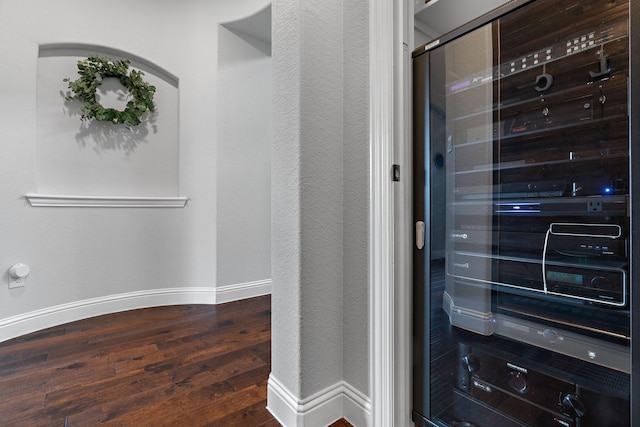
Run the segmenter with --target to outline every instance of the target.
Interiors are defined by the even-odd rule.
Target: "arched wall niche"
[[[180,197],[178,174],[179,130],[179,78],[162,67],[140,56],[113,47],[76,43],[57,43],[39,45],[37,72],[36,146],[37,152],[37,193],[26,196],[34,207],[39,203],[70,203],[74,205],[94,205],[96,198],[103,204],[113,203],[123,205],[122,198],[132,198],[140,203],[154,204],[153,200]],[[70,92],[64,78],[78,79],[77,62],[92,55],[104,56],[115,60],[130,59],[132,68],[143,72],[145,80],[156,87],[154,99],[156,112],[147,114],[140,125],[131,127],[93,120],[82,120],[81,103],[64,99]],[[130,93],[115,79],[105,80],[98,90],[99,100],[103,105],[122,110]],[[183,196],[177,203],[183,206],[186,200]],[[168,206],[163,202],[158,206]]]

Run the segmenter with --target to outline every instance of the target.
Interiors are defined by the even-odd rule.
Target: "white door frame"
[[[406,239],[402,234],[395,236],[394,230],[407,228],[406,219],[411,213],[404,211],[410,204],[409,192],[411,179],[408,152],[405,141],[409,131],[406,104],[410,95],[407,91],[411,40],[412,36],[407,30],[413,15],[411,0],[371,0],[369,17],[370,139],[370,264],[369,268],[370,294],[369,309],[370,317],[370,390],[372,427],[410,426],[410,300],[408,290],[408,256],[404,248]],[[400,183],[392,183],[392,168],[394,156],[405,172],[401,171]],[[396,203],[402,213],[395,217]]]
[[[369,218],[370,236],[369,270],[370,292],[369,310],[370,340],[370,390],[372,427],[387,427],[393,425],[394,413],[394,385],[393,298],[393,214],[391,171],[393,151],[393,52],[394,28],[393,15],[394,9],[392,0],[370,0],[369,29],[370,145],[370,214]]]

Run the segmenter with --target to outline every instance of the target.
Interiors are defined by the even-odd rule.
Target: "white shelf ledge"
[[[117,196],[88,196],[50,195],[30,193],[24,196],[32,207],[115,207],[120,208],[124,207],[141,208],[184,208],[188,200],[188,197],[139,197]]]

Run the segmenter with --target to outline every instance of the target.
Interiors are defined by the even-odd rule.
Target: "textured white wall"
[[[216,84],[218,23],[237,20],[264,8],[269,2],[264,0],[220,1],[189,0],[180,2],[147,0],[114,0],[108,3],[95,0],[0,0],[0,90],[0,137],[4,162],[0,174],[0,320],[63,304],[115,294],[160,289],[216,286],[217,128],[217,91]],[[51,43],[85,43],[115,48],[143,58],[169,71],[179,78],[179,194],[191,197],[186,209],[158,209],[30,208],[22,196],[37,191],[36,160],[36,91],[38,52],[39,45]],[[25,262],[32,267],[26,287],[8,290],[6,270],[15,262]]]
[[[301,47],[300,26],[289,24],[299,22],[301,12],[296,0],[277,0],[272,3],[273,119],[272,164],[272,244],[272,372],[296,397],[301,395],[301,361],[302,331],[300,316],[302,307],[301,294],[302,254],[300,185],[302,168],[300,156],[300,141],[302,133],[300,124],[301,98]]]
[[[368,274],[369,222],[369,192],[370,170],[369,145],[369,56],[368,49],[362,48],[369,44],[369,2],[356,2],[346,1],[344,5],[344,123],[344,272],[344,377],[347,382],[366,395],[368,394],[369,364],[367,363],[369,346],[369,278]]]
[[[343,247],[342,243],[343,183],[342,149],[343,145],[343,68],[342,7],[340,1],[304,2],[286,0],[273,2],[274,113],[272,230],[273,282],[273,355],[272,374],[296,396],[303,398],[342,379],[342,323]]]
[[[273,50],[274,136],[272,156],[272,244],[273,271],[272,310],[273,338],[272,377],[300,402],[342,380],[364,393],[368,393],[368,294],[367,290],[368,246],[368,56],[368,6],[366,2],[275,0],[273,4]]]

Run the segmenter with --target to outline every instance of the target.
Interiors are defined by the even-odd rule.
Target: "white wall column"
[[[268,408],[286,426],[325,426],[343,416],[359,427],[369,425],[368,370],[368,178],[368,13],[367,4],[337,0],[314,2],[295,0],[274,0],[272,8],[273,119],[272,174],[272,371],[269,381]]]
[[[332,391],[342,382],[343,266],[343,172],[342,161],[343,137],[343,41],[341,0],[310,2],[294,0],[275,0],[272,5],[273,119],[272,173],[272,370],[269,382],[268,408],[286,426],[326,425],[334,420],[327,406],[331,406]]]

